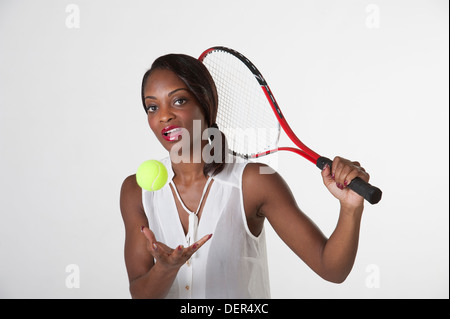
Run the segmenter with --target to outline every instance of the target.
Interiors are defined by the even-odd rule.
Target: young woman
[[[368,182],[370,177],[359,164],[336,156],[331,170],[327,165],[321,173],[326,188],[340,201],[339,221],[331,236],[327,239],[318,228],[299,208],[288,186],[278,173],[267,174],[267,167],[262,164],[225,161],[226,151],[225,137],[204,139],[193,124],[201,128],[201,132],[217,129],[215,122],[218,105],[217,91],[213,81],[205,66],[195,58],[178,54],[170,54],[157,59],[143,77],[142,86],[142,99],[150,127],[158,140],[169,153],[169,157],[162,161],[169,171],[169,181],[160,191],[150,192],[143,190],[137,185],[135,175],[128,176],[122,184],[120,204],[126,232],[125,245],[125,258],[130,284],[130,291],[133,298],[270,298],[270,294],[264,228],[266,218],[280,237],[313,271],[326,280],[338,283],[343,282],[351,271],[357,251],[360,223],[363,211],[364,199],[345,187],[357,176]],[[181,141],[188,144],[189,151],[182,161],[176,160],[173,147]],[[214,161],[194,154],[197,144],[202,150],[210,144],[218,146],[213,148]],[[260,174],[261,167],[265,170],[266,174]]]

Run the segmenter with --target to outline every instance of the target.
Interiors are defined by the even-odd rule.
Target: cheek
[[[200,108],[201,107],[197,107],[193,113],[192,111],[192,119],[190,120],[200,120],[202,123],[202,129],[206,128],[207,126],[207,122],[203,113]]]
[[[198,113],[192,115],[188,118],[186,118],[186,122],[184,123],[188,123],[186,128],[192,132],[193,133],[194,129],[194,125],[197,132],[199,128],[200,130],[200,139],[203,132],[207,127],[207,125],[204,117],[202,113],[198,111]]]
[[[155,131],[157,127],[156,119],[155,121],[154,117],[148,116],[147,119],[149,126],[153,132],[157,132]]]

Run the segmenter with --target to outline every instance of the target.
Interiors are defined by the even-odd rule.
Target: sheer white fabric
[[[208,234],[213,234],[212,238],[196,252],[189,262],[181,267],[173,284],[166,298],[270,298],[270,293],[266,247],[265,234],[264,228],[258,237],[251,234],[247,225],[243,202],[242,185],[242,174],[247,163],[227,163],[223,171],[214,177],[210,177],[212,181],[209,192],[206,197],[200,220],[196,226],[195,235],[196,240]],[[167,169],[169,176],[169,182],[159,191],[151,192],[144,190],[142,194],[144,209],[148,218],[150,228],[154,233],[157,240],[173,248],[181,244],[186,247],[191,234],[186,236],[180,221],[173,193],[169,185],[174,175],[169,157],[162,160]]]

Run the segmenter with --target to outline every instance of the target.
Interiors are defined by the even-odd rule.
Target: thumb
[[[148,227],[142,226],[141,227],[141,231],[147,239],[151,244],[156,243],[157,240],[156,239],[154,234]]]
[[[327,186],[328,186],[335,181],[333,179],[332,177],[331,170],[328,164],[325,164],[324,168],[323,168],[321,173],[323,180],[324,184]]]

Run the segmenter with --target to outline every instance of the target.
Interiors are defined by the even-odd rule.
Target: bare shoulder
[[[145,216],[145,215],[142,203],[142,190],[137,183],[135,175],[130,175],[123,181],[120,194],[120,206],[123,218],[126,223],[130,218],[133,219],[140,216]]]
[[[251,163],[247,164],[243,174],[243,187],[251,188],[258,192],[263,193],[271,192],[276,189],[280,189],[284,190],[288,187],[284,180],[279,173],[269,166],[265,164],[259,163]]]
[[[125,179],[122,184],[122,191],[126,191],[137,190],[139,187],[136,180],[136,174],[134,174],[125,178]]]
[[[281,175],[268,165],[260,163],[248,163],[243,174],[243,182],[244,202],[248,202],[249,206],[256,208],[260,214],[266,215],[268,208],[272,209],[274,205],[281,205],[282,203],[290,205],[295,205],[295,201],[289,187]]]
[[[125,178],[125,179],[122,184],[121,191],[121,200],[127,201],[135,199],[140,195],[141,191],[141,189],[137,183],[135,174],[134,174]]]
[[[248,163],[245,168],[244,170],[243,177],[243,182],[253,183],[255,182],[259,182],[265,180],[270,180],[271,175],[277,174],[277,173],[274,169],[267,165],[262,163]]]

